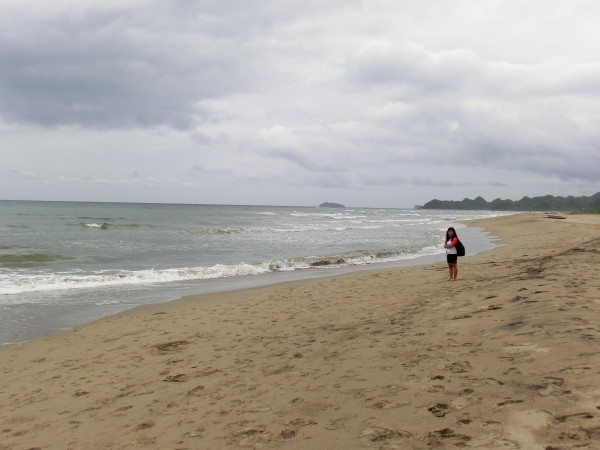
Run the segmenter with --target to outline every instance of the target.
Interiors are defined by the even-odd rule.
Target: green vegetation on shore
[[[481,210],[504,211],[542,211],[555,210],[576,212],[583,213],[600,213],[600,192],[588,197],[585,196],[577,197],[570,196],[566,197],[548,195],[537,197],[524,197],[520,200],[515,201],[511,200],[505,200],[498,198],[489,203],[480,196],[474,199],[470,199],[466,198],[461,201],[450,201],[434,199],[419,207],[419,209],[439,209],[462,210]]]

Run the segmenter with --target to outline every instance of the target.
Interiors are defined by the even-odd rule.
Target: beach
[[[432,265],[363,271],[331,277],[184,298],[172,302],[139,307],[53,336],[0,348],[0,449],[191,449],[258,448],[273,449],[417,449],[461,447],[479,449],[600,449],[600,278],[597,271],[600,258],[600,218],[596,215],[568,216],[565,220],[544,218],[542,214],[521,214],[469,222],[499,237],[502,247],[459,260],[458,281],[449,283],[444,256]]]

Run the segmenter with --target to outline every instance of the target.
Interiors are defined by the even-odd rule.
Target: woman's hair
[[[454,228],[455,227],[449,227],[447,231],[446,232],[446,241],[450,240],[450,238],[448,233],[451,229],[454,233],[454,237],[456,237],[458,238],[456,231]]]

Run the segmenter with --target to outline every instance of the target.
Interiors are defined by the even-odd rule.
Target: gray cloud
[[[0,186],[5,195],[62,198],[72,192],[102,200],[280,203],[319,204],[324,197],[346,203],[361,197],[361,204],[384,201],[407,206],[434,198],[461,198],[478,195],[513,198],[545,194],[584,195],[600,190],[598,175],[600,61],[596,55],[600,39],[595,22],[600,6],[585,1],[508,3],[500,0],[414,3],[407,1],[268,1],[251,4],[233,1],[130,1],[62,0],[53,3],[32,1],[0,4],[0,141],[5,174]],[[110,191],[111,181],[121,189]]]
[[[205,99],[217,98],[247,89],[254,83],[252,61],[239,46],[239,42],[228,37],[206,34],[202,28],[179,28],[178,15],[168,16],[179,11],[166,11],[168,17],[140,15],[131,7],[107,11],[93,9],[80,14],[63,14],[38,19],[26,17],[10,24],[9,31],[0,35],[0,61],[1,73],[0,94],[3,98],[0,111],[5,120],[50,126],[75,124],[87,127],[111,128],[148,127],[164,125],[180,129],[188,129],[195,123],[206,119],[201,103]]]

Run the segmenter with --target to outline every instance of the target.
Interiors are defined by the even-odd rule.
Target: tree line
[[[434,199],[416,208],[423,209],[475,210],[510,211],[548,211],[552,210],[580,212],[600,212],[600,192],[590,196],[585,196],[577,197],[571,196],[565,197],[548,195],[536,197],[524,197],[520,200],[515,201],[507,199],[502,199],[498,198],[490,202],[479,196],[474,199],[466,198],[460,201],[451,201]]]

